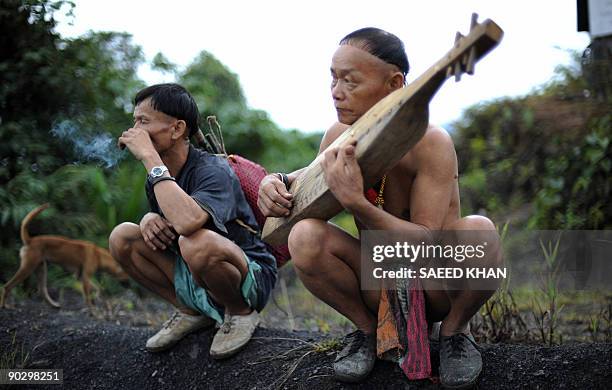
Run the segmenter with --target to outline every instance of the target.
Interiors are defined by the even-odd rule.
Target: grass
[[[14,329],[10,343],[0,356],[0,369],[17,369],[24,368],[28,361],[30,356],[29,352],[26,352],[25,347],[23,342],[19,345],[16,340],[17,333]]]
[[[561,267],[558,255],[559,245],[561,241],[561,235],[559,235],[554,243],[549,240],[546,246],[542,240],[539,240],[544,259],[539,289],[533,298],[532,311],[533,318],[536,322],[538,330],[542,343],[547,344],[551,346],[557,342],[562,343],[562,339],[563,335],[557,333],[560,313],[564,306],[559,304],[558,300],[559,296],[559,278]]]
[[[492,342],[517,342],[540,343],[548,344],[548,313],[545,317],[543,330],[536,322],[534,317],[538,312],[533,309],[533,297],[541,292],[535,287],[522,287],[508,292],[500,290],[486,303],[472,320],[472,331],[479,341]],[[571,342],[612,342],[612,320],[611,316],[612,292],[594,291],[560,291],[556,297],[556,304],[563,305],[563,310],[557,312],[554,333],[554,343]],[[489,315],[494,317],[497,331],[493,331],[489,325],[484,326],[483,322],[488,320]],[[543,306],[542,311],[547,312]],[[544,332],[544,340],[541,333]]]
[[[612,304],[608,304],[608,306],[600,310],[600,312],[595,315],[589,317],[589,319],[586,330],[589,332],[590,338],[592,342],[612,342]]]
[[[327,339],[315,345],[315,352],[319,353],[323,353],[335,350],[339,350],[341,346],[341,343],[339,339],[335,338],[330,338],[332,339]]]
[[[485,303],[471,321],[471,327],[472,331],[481,341],[496,342],[500,342],[512,340],[525,340],[529,339],[529,331],[527,323],[512,292],[510,290],[511,267],[508,264],[507,267],[510,271],[510,276],[502,281],[501,285],[491,298]],[[500,236],[500,242],[503,244],[507,238],[509,223],[507,222],[500,228],[498,225],[497,229]]]
[[[286,341],[292,341],[300,343],[295,347],[287,349],[281,353],[271,356],[267,356],[257,361],[248,363],[251,365],[268,364],[273,361],[278,360],[287,361],[284,365],[285,370],[282,375],[269,385],[268,389],[281,389],[285,383],[289,380],[300,364],[305,358],[313,354],[319,354],[339,350],[342,344],[340,340],[335,338],[327,339],[317,343],[295,338],[263,337],[254,337],[253,340],[263,339],[267,340]]]
[[[562,237],[558,236],[549,242],[539,241],[540,262],[535,265],[533,272],[540,276],[539,283],[510,288],[511,269],[509,278],[504,281],[498,290],[483,306],[472,320],[472,331],[480,341],[493,342],[533,342],[551,345],[570,340],[583,342],[612,341],[610,326],[611,321],[612,290],[604,291],[583,290],[573,291],[562,291],[559,287],[561,268],[559,257],[559,243]],[[514,238],[508,239],[506,224],[500,233],[501,238],[513,242]]]

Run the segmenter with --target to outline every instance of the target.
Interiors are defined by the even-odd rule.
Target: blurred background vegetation
[[[83,148],[55,131],[67,123],[76,130],[73,134],[91,147],[103,136],[109,154],[117,154],[113,140],[132,123],[133,96],[144,84],[136,70],[145,60],[141,48],[132,42],[130,35],[119,32],[90,32],[76,39],[64,39],[54,31],[56,12],[70,12],[71,2],[44,0],[3,0],[0,4],[0,221],[0,282],[4,282],[16,271],[20,246],[19,227],[24,215],[40,204],[50,201],[52,208],[33,221],[29,229],[33,235],[49,233],[90,240],[106,248],[108,235],[114,226],[123,221],[138,221],[147,209],[143,188],[145,173],[140,163],[126,155],[118,155],[116,165],[88,159]],[[573,65],[560,67],[551,82],[522,97],[502,98],[468,108],[460,120],[450,125],[458,154],[463,214],[485,214],[501,224],[508,222],[511,227],[541,229],[612,229],[611,174],[612,111],[610,97],[595,96],[587,83],[589,69],[577,54]],[[227,150],[254,160],[272,171],[291,171],[306,165],[315,157],[322,134],[280,129],[265,112],[248,107],[237,76],[210,53],[203,51],[181,72],[160,53],[151,61],[153,69],[170,73],[194,95],[203,116],[216,114],[222,124]],[[335,221],[354,232],[351,216],[343,214]]]
[[[455,125],[453,134],[459,162],[460,186],[463,214],[483,213],[500,222],[510,221],[511,225],[536,229],[612,229],[612,179],[612,99],[612,86],[607,85],[608,97],[592,95],[587,80],[589,68],[576,53],[574,63],[568,66],[559,66],[553,79],[524,97],[499,99],[469,108]],[[612,72],[609,63],[607,72]]]
[[[111,167],[104,161],[88,161],[87,147],[104,135],[110,143],[101,143],[100,147],[109,154],[118,154],[114,147],[115,138],[132,123],[133,96],[145,84],[137,77],[137,67],[145,61],[141,48],[133,43],[129,34],[114,32],[91,32],[76,39],[64,39],[54,32],[54,14],[65,11],[67,2],[7,0],[0,4],[0,45],[2,52],[0,59],[0,226],[3,233],[0,239],[0,280],[6,280],[15,270],[20,245],[19,226],[26,213],[43,202],[50,202],[54,206],[32,222],[32,234],[51,233],[86,239],[107,247],[107,237],[114,226],[123,221],[138,221],[147,208],[143,187],[145,174],[141,164],[126,154],[113,158],[120,163]],[[262,111],[249,109],[237,77],[211,54],[204,51],[181,73],[159,53],[151,65],[161,71],[174,73],[176,80],[186,86],[196,98],[203,118],[214,113],[222,123],[227,149],[258,162],[271,171],[290,171],[301,167],[315,156],[321,134],[302,134],[298,130],[283,131]],[[59,135],[59,130],[67,126],[70,130]]]

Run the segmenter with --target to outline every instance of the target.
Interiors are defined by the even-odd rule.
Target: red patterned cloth
[[[425,298],[419,280],[405,280],[391,289],[382,289],[379,302],[377,336],[377,356],[382,359],[390,359],[397,362],[406,376],[411,380],[419,380],[431,377],[431,365],[428,334],[429,334],[425,311]],[[377,199],[382,197],[381,184],[385,182],[381,180],[377,186],[379,191],[371,188],[366,191],[365,195],[369,202],[378,207]]]
[[[397,289],[382,289],[380,298],[378,314],[377,343],[377,354],[379,358],[396,361],[409,380],[417,380],[431,377],[431,365],[428,335],[429,331],[425,315],[425,307],[424,294],[421,288],[419,279],[407,281],[409,285],[397,286]]]
[[[408,378],[414,380],[428,378],[431,376],[431,366],[429,344],[429,330],[427,324],[425,312],[425,299],[419,279],[411,280],[411,285],[409,291],[410,309],[409,313],[406,317],[407,324],[406,329],[406,334],[407,340],[404,358],[400,364],[401,368]]]
[[[261,212],[257,205],[259,185],[263,179],[267,174],[266,170],[260,165],[252,161],[237,155],[228,155],[228,161],[239,180],[246,199],[252,210],[259,226],[263,227],[266,219]],[[276,259],[277,267],[282,267],[290,258],[290,256],[287,244],[276,247],[266,244],[270,252]]]

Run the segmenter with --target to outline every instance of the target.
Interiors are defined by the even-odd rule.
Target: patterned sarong
[[[413,280],[398,280],[396,289],[385,289],[381,291],[378,315],[377,344],[377,354],[379,358],[397,362],[409,380],[417,380],[431,377],[431,367],[427,323],[425,315],[425,298],[418,279]]]

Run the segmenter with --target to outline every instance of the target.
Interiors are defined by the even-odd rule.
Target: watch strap
[[[176,181],[174,177],[168,176],[163,176],[155,178],[154,178],[150,181],[152,186],[155,186],[155,184],[159,183],[159,182],[167,180]]]
[[[288,192],[290,187],[288,175],[284,173],[280,172],[276,173],[275,173],[283,183]]]

